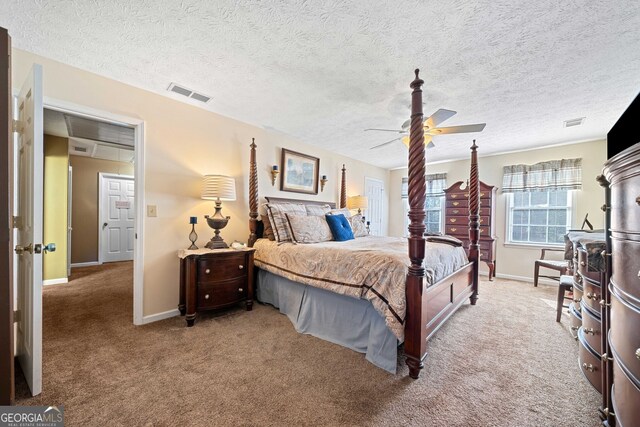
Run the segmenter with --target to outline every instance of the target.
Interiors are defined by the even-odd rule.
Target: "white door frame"
[[[71,256],[72,220],[72,201],[73,169],[71,165],[68,165],[68,170],[67,203],[67,267],[67,277],[70,277],[71,273]]]
[[[137,118],[109,112],[44,96],[44,107],[53,110],[120,125],[132,126],[135,130],[134,143],[135,156],[134,165],[134,179],[135,197],[134,201],[135,211],[135,228],[133,294],[133,325],[144,325],[143,313],[144,273],[143,265],[144,257],[144,217],[145,195],[144,191],[145,143],[145,121]]]
[[[130,175],[121,175],[113,173],[107,173],[99,172],[98,191],[98,210],[99,214],[98,229],[98,260],[99,264],[104,264],[103,237],[103,231],[102,226],[106,221],[103,210],[105,208],[103,201],[104,190],[103,188],[105,179],[113,178],[118,179],[126,179],[134,181],[134,193],[135,191],[135,177]],[[134,195],[134,208],[135,206],[135,193]]]
[[[381,184],[384,193],[386,191],[385,186],[385,182],[381,179],[370,177],[364,176],[364,194],[367,195],[367,181],[373,181]],[[382,209],[380,213],[381,214],[380,223],[380,230],[381,235],[387,234],[384,229],[385,227],[385,201],[383,196],[382,203]],[[369,219],[370,221],[370,212],[367,212]]]

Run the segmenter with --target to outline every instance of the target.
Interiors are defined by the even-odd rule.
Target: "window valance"
[[[434,174],[429,174],[425,175],[426,183],[427,187],[426,192],[428,196],[443,194],[446,187],[446,173],[438,173]],[[402,198],[408,198],[408,177],[404,177],[402,180],[401,195]]]
[[[504,166],[503,171],[503,178],[502,193],[560,190],[572,190],[581,189],[581,168],[582,158],[567,159],[548,161],[530,165],[520,164],[516,165]]]

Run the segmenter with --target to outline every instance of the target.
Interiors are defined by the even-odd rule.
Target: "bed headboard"
[[[258,218],[258,203],[259,199],[258,190],[258,182],[256,156],[256,149],[255,138],[252,138],[250,157],[249,186],[249,224],[250,234],[248,242],[248,246],[252,247],[257,239],[263,236],[264,226],[262,220]],[[336,208],[336,203],[332,202],[309,200],[305,200],[275,197],[264,197],[270,203],[300,203],[314,205],[329,205],[332,209]],[[340,202],[340,208],[346,207],[346,168],[343,164],[342,171],[342,176]]]

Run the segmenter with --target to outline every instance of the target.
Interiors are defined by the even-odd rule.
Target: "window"
[[[508,241],[514,243],[541,244],[546,245],[563,244],[565,235],[571,226],[572,199],[570,190],[548,190],[550,191],[518,192],[509,194],[508,215]]]
[[[572,190],[581,190],[581,158],[571,159],[554,160],[528,165],[520,164],[516,165],[504,166],[502,192],[508,194],[507,231],[507,242],[551,245],[564,243],[564,236],[567,232],[572,222]]]
[[[426,175],[427,187],[427,191],[425,203],[425,220],[426,232],[431,233],[441,233],[443,229],[443,215],[445,202],[444,193],[446,186],[446,173],[432,174]],[[402,183],[402,189],[401,193],[403,201],[404,221],[404,235],[408,236],[408,227],[409,223],[408,214],[409,210],[408,195],[408,178],[403,178]]]

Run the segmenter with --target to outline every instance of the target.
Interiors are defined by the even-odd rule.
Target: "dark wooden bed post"
[[[249,186],[249,207],[250,209],[249,214],[250,218],[249,222],[250,234],[248,243],[248,247],[252,247],[257,239],[258,218],[258,184],[257,175],[256,152],[255,138],[252,138],[250,157]]]
[[[341,187],[339,204],[339,208],[346,208],[347,204],[346,189],[346,169],[345,164],[343,164],[341,178]]]
[[[469,252],[469,260],[474,263],[473,268],[472,294],[470,297],[470,304],[475,305],[478,298],[479,272],[479,238],[480,230],[479,221],[480,199],[480,190],[478,166],[477,149],[476,141],[474,138],[472,148],[471,159],[469,187],[469,237],[470,241]]]
[[[419,69],[415,69],[416,78],[409,86],[413,89],[412,96],[412,108],[408,165],[408,174],[409,226],[408,251],[411,264],[408,270],[406,281],[406,291],[407,311],[406,318],[404,350],[411,377],[417,379],[424,365],[423,361],[426,356],[426,342],[427,338],[425,325],[427,321],[426,304],[423,304],[425,273],[423,262],[425,254],[425,215],[426,183],[425,178],[426,166],[423,123],[422,92],[421,88],[424,83],[419,77]]]

